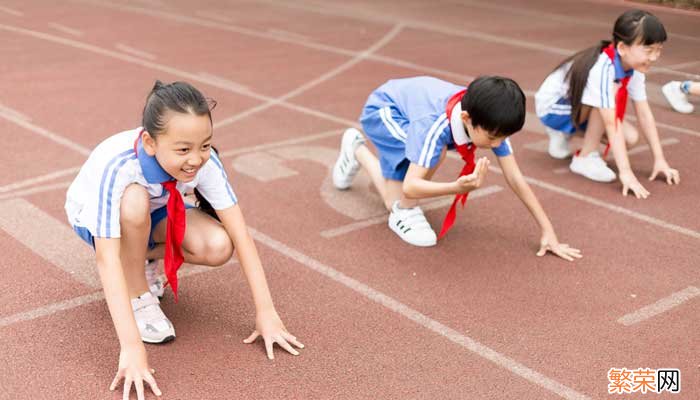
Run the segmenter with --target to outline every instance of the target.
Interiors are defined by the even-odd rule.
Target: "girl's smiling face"
[[[617,47],[624,69],[627,70],[631,68],[643,73],[647,73],[650,69],[652,64],[660,57],[663,47],[663,43],[656,43],[647,45],[637,42],[631,45],[627,45],[623,42],[619,42]]]
[[[209,160],[213,133],[212,123],[208,115],[196,115],[188,113],[171,112],[166,116],[168,120],[164,130],[155,136],[144,131],[142,138],[144,149],[149,156],[155,156],[159,164],[167,173],[180,182],[189,182],[194,179],[199,169]]]

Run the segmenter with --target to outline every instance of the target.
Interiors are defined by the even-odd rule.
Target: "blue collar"
[[[634,70],[630,68],[629,70],[624,70],[622,64],[621,59],[616,49],[615,51],[614,63],[615,71],[615,81],[618,82],[622,80],[623,78],[633,76]]]
[[[144,177],[149,184],[154,184],[174,180],[174,178],[167,173],[160,165],[155,157],[148,155],[144,149],[141,137],[139,137],[137,144],[137,155]]]

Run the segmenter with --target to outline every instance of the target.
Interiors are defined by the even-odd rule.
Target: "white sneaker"
[[[365,143],[365,140],[361,133],[355,128],[349,128],[344,133],[341,141],[340,154],[333,168],[333,181],[334,185],[337,189],[344,190],[349,188],[353,179],[361,167],[355,156],[355,150],[361,145]]]
[[[562,132],[552,129],[548,127],[544,127],[549,137],[548,153],[552,157],[556,159],[563,159],[568,158],[572,154],[569,148],[569,140],[570,136]]]
[[[616,179],[616,175],[614,171],[610,169],[597,151],[589,153],[586,157],[582,157],[577,154],[573,156],[570,166],[570,170],[575,173],[583,176],[598,182],[611,182]]]
[[[419,206],[408,209],[402,209],[398,207],[399,201],[397,201],[392,205],[392,210],[389,216],[388,225],[401,239],[415,246],[427,247],[436,245],[437,240],[437,236],[430,226]]]
[[[175,331],[172,324],[160,308],[158,298],[153,296],[149,291],[137,298],[131,299],[131,303],[137,325],[143,342],[150,343],[163,343],[175,339]]]
[[[148,286],[151,293],[158,298],[162,298],[165,290],[164,285],[164,281],[158,274],[158,260],[146,260],[145,269],[145,273]]]
[[[688,100],[686,94],[682,92],[681,87],[681,82],[677,81],[671,81],[666,84],[662,87],[662,91],[665,97],[672,107],[675,110],[680,113],[688,114],[693,112],[694,107]]]

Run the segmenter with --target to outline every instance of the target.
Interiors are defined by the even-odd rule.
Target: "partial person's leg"
[[[700,95],[700,82],[686,81],[682,82],[678,81],[670,81],[662,87],[662,92],[667,100],[674,110],[680,113],[688,114],[694,112],[694,105],[689,102],[687,96],[690,95]]]
[[[387,187],[387,180],[383,177],[379,161],[375,155],[374,155],[365,144],[359,146],[355,152],[355,156],[362,167],[369,175],[372,182],[380,195],[385,201],[386,205]]]
[[[639,140],[639,133],[637,129],[634,125],[629,122],[625,120],[623,122],[622,131],[628,148],[637,144]]]
[[[121,243],[121,260],[128,288],[135,320],[142,340],[148,343],[161,343],[169,341],[175,338],[175,331],[172,324],[160,309],[158,298],[150,292],[145,275],[145,262],[151,225],[151,219],[149,201],[149,195],[145,188],[136,184],[131,184],[125,191],[122,197],[120,207]]]
[[[616,176],[615,172],[610,169],[600,155],[599,150],[601,140],[605,132],[605,129],[601,114],[597,109],[589,109],[587,124],[583,142],[583,146],[579,153],[575,154],[572,159],[570,166],[571,171],[592,180],[599,182],[611,182],[615,180]]]
[[[586,157],[592,152],[598,152],[600,147],[601,141],[605,134],[605,126],[600,113],[598,109],[587,107],[587,124],[583,140],[582,147],[577,156]]]
[[[221,224],[213,218],[195,207],[186,211],[187,217],[185,235],[182,244],[183,255],[187,263],[210,266],[220,266],[226,263],[232,256],[234,248],[231,239]],[[149,253],[149,257],[162,258],[163,254],[163,244],[166,238],[167,218],[158,223],[153,232],[152,238],[157,244]]]
[[[149,195],[145,188],[137,184],[132,184],[126,188],[121,200],[120,211],[121,239],[121,260],[128,288],[130,298],[135,298],[149,291],[145,276],[145,263],[150,226]]]

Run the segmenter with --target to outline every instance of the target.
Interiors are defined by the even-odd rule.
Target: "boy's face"
[[[496,132],[489,132],[481,127],[474,127],[472,124],[468,114],[466,111],[462,111],[462,120],[466,130],[474,145],[478,148],[486,149],[489,148],[498,148],[506,138],[502,136],[500,137],[496,136]]]
[[[211,121],[207,115],[200,116],[189,114],[171,112],[167,117],[169,118],[164,132],[157,135],[155,139],[145,131],[142,138],[145,151],[151,156],[155,156],[161,167],[177,181],[186,182],[192,181],[198,171],[210,158],[212,131]]]

